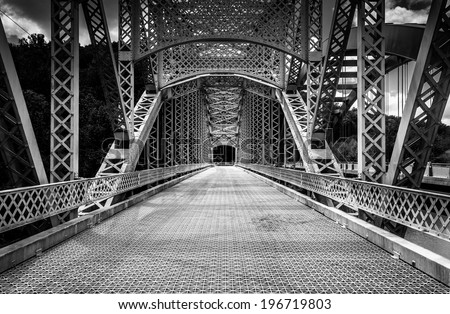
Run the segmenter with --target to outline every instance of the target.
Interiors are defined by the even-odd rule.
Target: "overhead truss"
[[[140,20],[141,31],[135,52],[136,59],[140,59],[146,56],[173,46],[195,41],[209,41],[228,40],[252,42],[268,46],[301,58],[300,54],[301,46],[298,42],[301,37],[298,21],[293,14],[295,6],[299,1],[289,1],[269,0],[265,1],[253,0],[244,1],[238,0],[200,0],[178,1],[154,0],[156,1],[136,0],[141,4],[135,7]],[[119,0],[124,3],[129,0]]]

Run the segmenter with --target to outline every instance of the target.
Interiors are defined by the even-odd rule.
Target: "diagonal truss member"
[[[17,74],[2,23],[0,22],[0,175],[1,179],[0,186],[1,189],[7,189],[47,183],[47,178],[30,119]]]
[[[405,107],[393,151],[386,182],[395,185],[419,188],[422,181],[426,165],[430,157],[432,146],[436,138],[439,125],[443,115],[450,92],[450,1],[444,0],[434,0],[431,7],[428,20],[413,75]]]
[[[319,130],[325,130],[329,127],[330,119],[332,115],[336,93],[337,92],[342,68],[344,63],[345,55],[353,19],[356,7],[356,0],[337,0],[336,3],[330,32],[329,43],[327,47],[321,74],[320,84],[317,95],[318,95],[317,102],[314,108],[312,123],[313,132]]]
[[[307,172],[320,173],[324,173],[331,175],[343,176],[342,172],[333,154],[325,140],[321,142],[322,147],[314,147],[315,143],[308,139],[307,133],[308,131],[308,113],[306,105],[301,96],[298,92],[294,94],[287,94],[284,92],[277,90],[276,95],[280,103],[295,142],[298,149],[304,165]]]
[[[106,21],[106,17],[102,0],[86,0],[81,3],[90,37],[91,42],[96,49],[95,59],[100,73],[102,87],[106,102],[113,111],[111,113],[114,132],[120,132],[127,133],[128,130],[125,111],[121,101],[121,92],[119,85],[117,67],[112,49],[108,26]]]
[[[134,122],[133,127],[134,138],[130,142],[129,147],[123,146],[121,142],[115,141],[110,148],[108,153],[103,162],[96,176],[102,176],[120,173],[126,173],[134,170],[147,140],[150,134],[151,129],[158,115],[162,101],[162,95],[160,91],[156,94],[149,93],[145,91],[142,95],[137,103],[134,107],[132,113]]]

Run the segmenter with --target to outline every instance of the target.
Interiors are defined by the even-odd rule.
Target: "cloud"
[[[409,10],[415,11],[428,10],[431,4],[432,0],[387,0],[386,2],[386,6],[388,9],[392,9],[397,7],[401,7],[405,8]]]
[[[50,13],[50,0],[0,0],[0,9],[5,12],[10,16],[29,33],[43,33],[49,41],[51,32]],[[113,41],[117,41],[118,9],[118,0],[103,0],[108,24],[110,31],[115,29],[116,33],[111,33],[111,37]],[[17,42],[18,38],[26,37],[29,35],[4,16],[1,17],[9,41],[13,42]],[[84,17],[80,6],[80,44],[85,45],[90,43],[88,33],[84,21]]]
[[[48,37],[50,34],[41,26],[34,20],[22,14],[22,11],[18,10],[12,6],[8,4],[6,4],[4,0],[0,0],[0,8],[3,13],[0,12],[0,16],[8,39],[11,42],[17,43],[20,38],[27,37],[29,33],[42,33]]]
[[[398,6],[393,9],[386,11],[386,23],[402,24],[407,23],[426,24],[428,16],[428,10],[421,10],[417,11],[409,10],[403,7]]]

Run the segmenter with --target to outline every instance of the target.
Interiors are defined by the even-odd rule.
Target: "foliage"
[[[43,35],[33,34],[27,38],[21,39],[18,44],[10,46],[25,98],[38,144],[47,174],[49,173],[50,153],[50,117],[51,85],[51,50],[50,43],[45,42]],[[111,121],[115,109],[108,108],[104,99],[100,78],[95,63],[95,48],[92,46],[80,47],[80,156],[79,175],[85,177],[94,177],[105,155],[104,141],[110,140],[113,136]]]
[[[357,111],[355,109],[347,112],[340,123],[339,127],[344,130],[345,136],[339,138],[339,140],[333,145],[333,150],[336,154],[336,157],[342,162],[357,162],[357,141]],[[438,128],[438,134],[432,149],[430,161],[440,163],[450,163],[450,126],[441,123]],[[400,123],[401,118],[396,116],[386,116],[386,160],[389,161],[391,157]]]

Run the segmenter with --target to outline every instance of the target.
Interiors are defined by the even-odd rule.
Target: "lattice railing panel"
[[[175,167],[154,169],[98,178],[81,180],[62,183],[43,185],[31,188],[24,188],[5,191],[0,191],[0,233],[53,216],[67,212],[77,208],[97,201],[115,196],[142,186],[189,172],[207,167],[207,164],[197,164],[193,165],[182,165]]]
[[[258,165],[242,164],[240,166],[278,180],[285,181],[301,188],[324,196],[355,210],[361,210],[403,225],[450,239],[450,196],[443,194],[439,194],[385,185],[310,173],[282,168]]]

